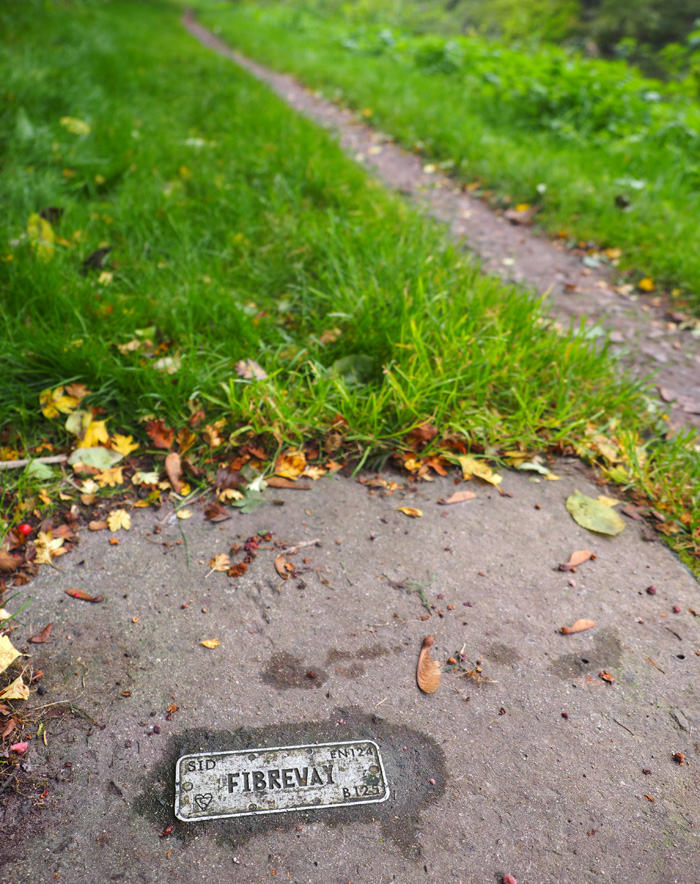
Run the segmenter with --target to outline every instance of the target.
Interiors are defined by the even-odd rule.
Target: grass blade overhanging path
[[[415,35],[388,26],[389,13],[372,4],[348,18],[289,3],[225,4],[197,0],[205,22],[251,58],[301,77],[305,83],[360,111],[371,111],[371,120],[411,150],[415,147],[461,179],[487,189],[496,201],[540,206],[538,220],[549,232],[576,241],[597,243],[596,254],[607,248],[620,249],[619,267],[631,270],[630,281],[665,289],[700,312],[700,255],[696,249],[700,143],[700,104],[681,87],[643,78],[621,62],[582,59],[553,46],[515,49],[479,37]]]
[[[148,417],[178,432],[171,444],[199,466],[202,486],[214,481],[217,463],[230,463],[244,441],[271,456],[288,445],[305,446],[311,460],[359,459],[412,446],[405,434],[426,421],[439,430],[433,450],[465,447],[496,459],[507,450],[600,453],[603,435],[617,453],[607,466],[613,478],[650,496],[667,514],[681,544],[693,548],[698,537],[698,466],[692,440],[678,436],[663,439],[664,425],[648,413],[643,392],[575,330],[561,334],[552,329],[540,306],[516,290],[478,275],[435,225],[383,190],[343,155],[328,135],[297,116],[253,78],[199,46],[181,28],[177,6],[116,0],[99,6],[71,3],[71,16],[51,10],[38,17],[34,3],[3,17],[6,39],[0,63],[8,95],[2,118],[2,201],[8,208],[0,222],[3,343],[2,457],[73,449],[80,434],[92,433],[100,445],[115,448],[115,433],[132,434],[141,447],[128,455],[123,477],[102,493],[119,495],[132,488],[130,475],[153,461],[162,474],[163,449],[154,448],[144,429]],[[4,485],[6,526],[56,505],[36,496],[36,482],[25,476],[17,486]],[[39,409],[39,393],[77,382],[89,389],[78,406],[54,399],[86,420],[65,428],[66,412]],[[50,220],[54,242],[33,240],[31,216],[43,211]],[[240,375],[239,360],[257,361],[269,376],[262,381]],[[47,498],[60,486],[67,500],[80,497],[56,475],[43,479]],[[129,492],[145,499],[154,489],[146,483]]]

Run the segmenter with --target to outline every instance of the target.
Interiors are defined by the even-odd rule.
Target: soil
[[[584,250],[569,251],[562,242],[554,241],[528,227],[511,223],[503,212],[494,211],[484,200],[474,197],[453,180],[437,171],[431,171],[426,159],[394,145],[391,137],[359,121],[352,112],[326,100],[287,75],[274,72],[237,52],[196,21],[190,12],[183,19],[184,27],[205,46],[231,60],[268,85],[294,109],[336,133],[343,150],[374,173],[388,187],[403,194],[447,226],[449,233],[479,258],[483,270],[546,298],[553,316],[567,326],[572,321],[590,326],[598,323],[610,334],[611,348],[628,370],[642,379],[653,374],[672,424],[700,426],[700,338],[680,327],[683,317],[664,296],[651,297],[632,292],[622,293],[615,284],[613,267],[586,267]]]

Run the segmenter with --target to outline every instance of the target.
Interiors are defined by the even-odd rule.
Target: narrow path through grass
[[[76,442],[118,447],[115,431],[147,441],[142,421],[151,418],[180,433],[169,443],[200,463],[200,480],[213,482],[216,465],[230,463],[242,442],[273,453],[288,445],[307,446],[308,457],[323,465],[330,456],[362,460],[416,445],[406,434],[425,423],[437,430],[430,452],[470,450],[496,459],[508,452],[581,452],[602,459],[613,479],[655,499],[682,545],[693,548],[700,537],[697,457],[690,437],[665,437],[665,425],[647,412],[644,393],[579,335],[552,330],[541,308],[520,293],[476,274],[436,227],[382,189],[344,156],[329,136],[298,116],[245,73],[200,47],[181,29],[175,4],[113,0],[98,6],[77,2],[38,14],[36,2],[0,14],[5,40],[0,60],[5,97],[0,125],[2,164],[0,198],[7,209],[0,221],[0,288],[4,347],[0,355],[2,438],[1,459],[53,449],[70,451]],[[18,484],[4,483],[5,526],[49,507],[26,475]],[[73,399],[58,388],[70,383],[84,385]],[[118,493],[128,478],[120,475],[105,493]],[[150,493],[140,461],[139,465],[143,498]],[[64,485],[65,502],[79,496]]]

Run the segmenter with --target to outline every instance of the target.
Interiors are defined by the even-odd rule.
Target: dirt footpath
[[[131,531],[83,533],[78,549],[42,570],[30,589],[34,600],[11,639],[44,671],[43,695],[32,694],[28,706],[53,703],[44,741],[33,738],[23,763],[36,786],[22,797],[7,790],[0,813],[0,881],[6,884],[124,882],[310,882],[316,884],[388,884],[392,882],[500,882],[506,872],[523,884],[574,882],[661,884],[700,881],[700,655],[700,600],[697,583],[660,542],[649,541],[636,521],[615,538],[591,534],[570,519],[563,502],[576,489],[595,497],[601,492],[573,461],[556,465],[559,482],[505,472],[501,493],[487,484],[469,483],[476,499],[445,507],[436,502],[456,490],[449,478],[390,493],[339,477],[322,479],[309,492],[267,489],[268,503],[256,512],[214,525],[198,509],[186,522],[136,510]],[[382,756],[390,798],[381,803],[184,823],[173,814],[175,763],[180,755],[349,740],[375,741]],[[427,634],[444,674],[435,694],[422,694],[415,681],[418,653]],[[238,579],[210,569],[209,561],[222,552],[248,567]],[[567,573],[557,567],[582,548],[598,556]],[[559,630],[582,617],[595,620],[595,628],[567,636]],[[55,623],[48,644],[26,644],[47,622]],[[76,588],[105,599],[92,605],[65,593]],[[418,507],[423,517],[410,518],[396,508]]]
[[[553,315],[566,325],[584,320],[588,326],[598,323],[610,334],[612,349],[630,371],[642,378],[654,373],[662,397],[674,425],[690,424],[700,428],[700,338],[684,325],[685,316],[662,297],[641,296],[630,289],[624,294],[614,286],[611,268],[585,266],[586,254],[567,251],[563,244],[536,234],[530,227],[512,224],[503,214],[494,212],[485,202],[470,195],[428,161],[397,146],[390,137],[358,121],[353,113],[325,100],[289,76],[275,72],[243,56],[187,15],[182,23],[201,43],[230,59],[267,84],[294,109],[337,134],[343,150],[375,173],[382,183],[407,196],[436,219],[447,224],[450,234],[478,256],[485,271],[547,297]]]

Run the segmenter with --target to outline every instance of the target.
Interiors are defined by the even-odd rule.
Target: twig
[[[614,722],[634,736],[634,732],[630,730],[630,729],[613,717],[611,718]]]
[[[320,544],[320,538],[315,538],[315,539],[303,542],[296,543],[292,543],[284,541],[280,542],[279,546],[283,549],[297,549],[309,546]]]
[[[54,455],[43,457],[15,460],[0,461],[0,471],[4,470],[17,469],[25,467],[31,463],[50,464],[55,464],[67,462],[68,455]]]

